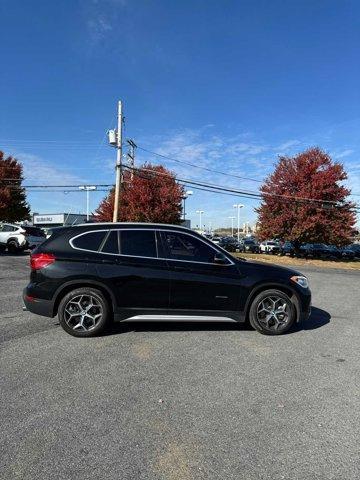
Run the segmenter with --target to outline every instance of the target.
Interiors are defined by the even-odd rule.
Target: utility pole
[[[131,171],[130,175],[131,181],[133,180],[135,163],[135,150],[137,147],[137,146],[133,140],[129,139],[128,138],[127,142],[130,148],[130,150],[127,155],[131,169]]]
[[[122,103],[120,100],[118,103],[118,117],[117,140],[116,146],[117,150],[116,172],[115,195],[113,217],[113,222],[118,222],[118,217],[121,198],[122,170],[122,126],[123,122],[122,107]]]

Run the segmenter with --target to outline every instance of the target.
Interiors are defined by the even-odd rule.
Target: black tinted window
[[[139,230],[122,230],[120,233],[120,253],[124,255],[140,256],[145,257],[157,257],[156,243],[155,238],[155,231]]]
[[[180,260],[185,260],[199,262],[212,263],[214,262],[215,250],[199,239],[192,236],[180,233],[176,233],[164,232],[163,234],[168,252],[169,258]]]
[[[99,231],[97,232],[92,232],[86,233],[72,240],[72,245],[76,248],[93,251],[98,251],[99,248],[106,234],[106,231]]]
[[[110,233],[106,240],[104,245],[101,251],[105,253],[118,254],[119,254],[118,237],[118,232],[113,230],[114,231],[110,231]]]
[[[29,227],[25,226],[23,227],[22,227],[26,232],[28,235],[40,237],[44,237],[45,235],[43,231],[39,228],[33,227]]]

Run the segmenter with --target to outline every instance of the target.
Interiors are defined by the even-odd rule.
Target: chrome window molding
[[[111,231],[144,231],[153,231],[154,233],[169,232],[174,234],[178,233],[189,236],[201,241],[215,252],[224,254],[229,263],[221,265],[224,266],[230,266],[235,264],[223,251],[216,248],[200,238],[189,233],[178,230],[166,229],[135,228],[128,228],[104,229],[91,230],[81,233],[73,237],[69,240],[69,244],[73,249],[92,253],[97,253],[103,255],[108,255],[120,257],[140,258],[158,260],[162,260],[174,262],[181,262],[202,264],[211,265],[215,265],[215,263],[207,262],[202,262],[194,260],[185,260],[163,257],[152,257],[137,255],[129,255],[118,253],[116,254],[100,251],[100,247],[102,248],[105,243],[108,236]],[[75,247],[72,243],[75,239],[87,234],[93,233],[96,232],[107,232],[98,250],[92,250]],[[158,254],[157,236],[155,233],[155,239],[157,254]]]

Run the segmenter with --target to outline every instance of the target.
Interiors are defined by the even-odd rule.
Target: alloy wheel
[[[95,328],[97,324],[101,321],[103,314],[103,308],[98,298],[89,294],[87,295],[79,295],[74,297],[70,300],[67,303],[64,310],[64,318],[67,325],[72,329],[76,331],[89,331]]]
[[[261,324],[269,330],[276,331],[284,329],[290,319],[290,308],[288,302],[284,298],[272,295],[264,298],[259,304],[257,308],[257,318],[260,324]]]

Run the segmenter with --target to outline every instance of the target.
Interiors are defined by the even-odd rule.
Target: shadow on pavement
[[[326,311],[316,307],[312,307],[311,312],[309,319],[302,322],[298,324],[288,333],[292,333],[303,330],[313,330],[321,327],[329,323],[332,316]]]
[[[173,321],[128,321],[130,322],[114,323],[109,331],[104,335],[111,335],[134,331],[217,331],[252,330],[252,327],[247,323],[243,324],[234,322],[211,322],[201,321],[197,322],[181,321],[171,322]],[[293,327],[287,334],[291,334],[303,330],[313,330],[322,327],[330,322],[331,316],[328,312],[316,307],[312,307],[312,311],[309,319]]]

